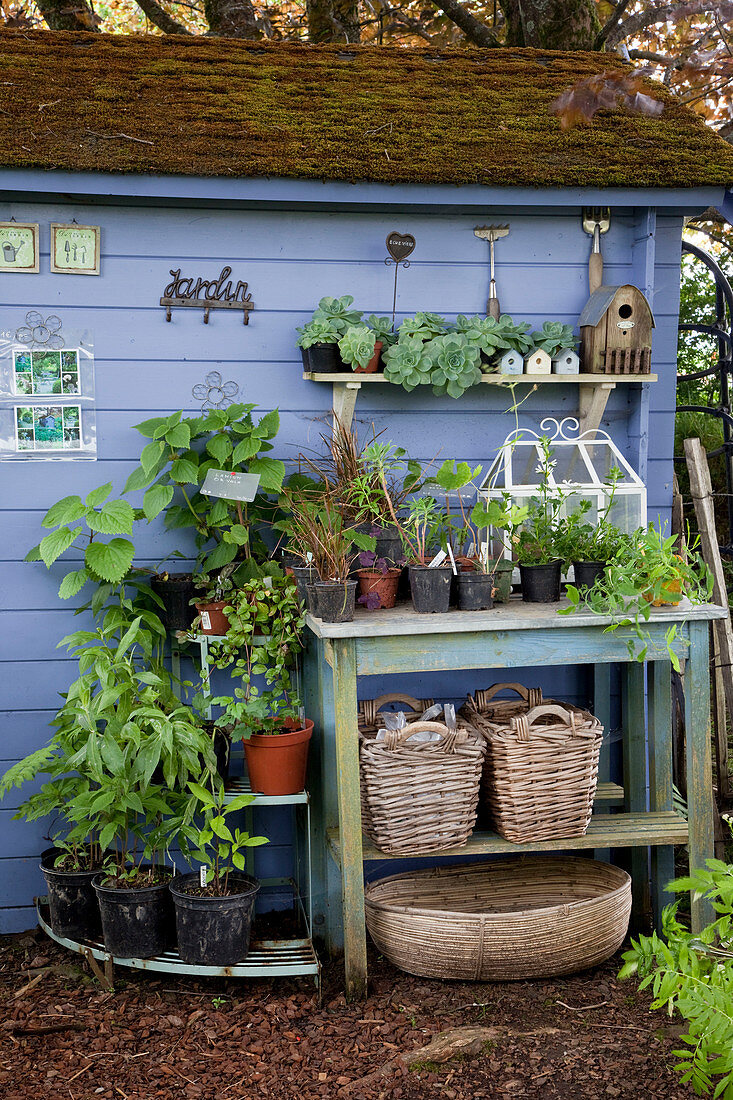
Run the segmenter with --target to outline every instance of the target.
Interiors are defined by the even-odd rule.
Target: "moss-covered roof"
[[[5,32],[0,35],[0,167],[244,177],[269,176],[334,180],[555,187],[692,187],[733,183],[733,149],[658,86],[667,106],[655,119],[620,112],[599,114],[589,127],[562,132],[549,104],[579,79],[624,65],[615,55],[506,49],[402,49],[394,47],[319,47],[203,38],[115,36],[81,33]]]

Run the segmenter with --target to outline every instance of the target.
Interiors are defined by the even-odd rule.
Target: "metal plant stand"
[[[320,964],[312,943],[313,913],[312,891],[311,798],[307,790],[288,795],[266,795],[251,791],[248,778],[240,776],[227,781],[227,799],[231,800],[244,794],[252,795],[253,801],[244,811],[247,830],[253,833],[253,813],[255,809],[279,806],[291,806],[293,812],[295,872],[292,878],[283,877],[260,879],[262,886],[288,887],[292,895],[293,908],[306,935],[302,937],[276,940],[253,940],[247,955],[240,963],[225,967],[192,965],[184,962],[174,950],[149,959],[115,957],[108,953],[101,942],[81,943],[56,935],[49,926],[46,898],[36,899],[39,924],[50,937],[66,948],[103,963],[106,971],[113,964],[144,970],[208,977],[254,978],[312,976],[320,993]],[[171,650],[173,676],[180,682],[181,647],[191,644],[199,645],[202,679],[208,692],[209,663],[208,646],[214,636],[181,634],[173,635]],[[254,876],[254,849],[245,849],[246,872]]]

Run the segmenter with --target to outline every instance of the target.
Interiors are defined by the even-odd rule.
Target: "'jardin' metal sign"
[[[224,265],[218,278],[210,280],[181,276],[181,268],[169,270],[173,280],[164,289],[159,305],[166,307],[166,321],[171,321],[171,311],[172,307],[195,308],[204,309],[204,323],[209,323],[209,313],[211,309],[224,309],[243,311],[243,324],[248,324],[249,313],[254,307],[248,288],[248,283],[240,280],[235,285],[230,278],[232,271],[231,267]]]

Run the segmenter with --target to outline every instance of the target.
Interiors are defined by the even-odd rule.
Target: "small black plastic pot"
[[[192,575],[188,573],[169,574],[165,577],[156,575],[151,578],[151,588],[164,604],[164,608],[157,611],[165,628],[169,631],[189,630],[197,611],[190,603],[195,593]]]
[[[168,881],[158,885],[136,889],[125,887],[104,886],[103,882],[108,876],[103,872],[94,877],[93,886],[98,899],[105,947],[113,955],[120,958],[148,958],[160,955],[174,946],[175,915]]]
[[[603,562],[573,562],[575,584],[578,589],[588,589],[592,587],[597,579],[603,575],[607,563]]]
[[[384,558],[390,568],[402,563],[404,559],[404,549],[397,529],[393,524],[382,528],[376,528],[377,532],[375,539],[375,551],[377,558]]]
[[[311,371],[310,362],[309,349],[302,347],[300,349],[304,371]]]
[[[188,892],[186,887],[198,885],[198,876],[194,874],[176,876],[170,884],[170,894],[174,903],[179,956],[185,963],[202,965],[229,966],[239,962],[248,954],[251,926],[256,896],[260,886],[257,880],[247,875],[230,872],[228,881],[231,888],[235,888],[240,892],[226,897],[207,897]]]
[[[448,566],[440,566],[432,568],[419,565],[409,565],[409,574],[412,602],[414,611],[418,613],[443,613],[448,612],[450,604],[451,582],[453,575],[452,568]]]
[[[335,623],[350,622],[354,619],[357,581],[349,579],[345,581],[325,582],[317,581],[309,587],[311,598],[315,597],[315,609],[314,614],[325,622]]]
[[[560,601],[561,561],[546,564],[536,565],[520,565],[522,597],[525,602],[534,602],[547,603]]]
[[[53,847],[42,852],[40,867],[46,881],[49,904],[51,929],[58,935],[77,942],[99,941],[102,933],[101,921],[97,898],[91,882],[100,870],[80,871],[64,871],[53,867],[55,860],[62,853],[60,849]]]
[[[494,584],[492,575],[484,573],[461,571],[457,575],[458,591],[458,606],[461,611],[475,611],[491,609],[493,605],[493,590]]]
[[[302,605],[306,606],[306,600],[307,596],[306,587],[318,579],[318,575],[314,566],[310,565],[293,565],[292,572],[296,582],[297,593]]]
[[[318,343],[312,345],[308,350],[308,356],[309,370],[318,373],[333,373],[340,372],[345,369],[336,343]]]

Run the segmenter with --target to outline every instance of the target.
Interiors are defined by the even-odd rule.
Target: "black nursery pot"
[[[451,582],[453,575],[452,568],[448,566],[441,566],[430,568],[426,566],[410,565],[408,570],[410,582],[412,602],[414,611],[418,613],[443,613],[448,612],[450,604]]]
[[[354,617],[357,581],[349,579],[345,581],[329,582],[316,582],[309,587],[309,595],[311,599],[315,596],[315,614],[325,622],[334,623],[351,622]]]
[[[458,606],[461,611],[475,611],[491,609],[493,605],[493,589],[494,585],[492,575],[483,573],[460,571],[457,578],[458,590]]]
[[[234,965],[245,957],[249,949],[251,926],[256,896],[260,886],[257,880],[248,875],[229,873],[229,886],[240,891],[234,895],[223,897],[200,896],[187,892],[186,886],[198,884],[198,876],[194,874],[176,876],[170,884],[170,894],[174,903],[179,956],[185,963],[202,965],[225,966]]]
[[[575,584],[578,589],[588,589],[592,587],[597,579],[601,577],[606,569],[606,562],[573,562]]]
[[[525,602],[534,602],[547,603],[560,601],[561,561],[538,565],[520,565],[522,597]]]
[[[105,947],[111,954],[120,958],[148,958],[160,955],[174,946],[174,909],[168,881],[158,885],[136,889],[125,887],[119,888],[102,885],[102,880],[108,876],[100,872],[92,882],[98,899]]]
[[[315,567],[311,565],[299,566],[295,565],[290,567],[295,578],[298,597],[302,605],[306,606],[307,592],[306,590],[308,585],[316,581],[318,577]]]
[[[189,604],[195,593],[192,574],[168,574],[166,579],[157,575],[151,578],[151,588],[164,604],[164,609],[156,609],[167,631],[189,630],[197,611]]]
[[[97,898],[92,883],[93,878],[99,873],[98,869],[87,871],[66,871],[55,869],[53,865],[55,858],[63,853],[57,848],[49,848],[42,853],[40,866],[46,882],[49,904],[51,929],[58,935],[74,941],[100,941],[102,928]]]
[[[404,552],[401,540],[396,527],[391,525],[383,528],[374,528],[377,532],[375,539],[375,552],[377,558],[384,558],[387,562],[388,566],[392,567],[401,564],[404,559]]]
[[[308,369],[313,372],[322,373],[340,372],[345,369],[339,353],[337,343],[318,343],[313,345],[308,349]]]

